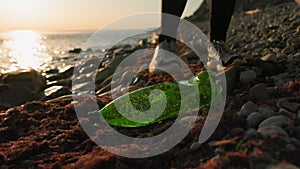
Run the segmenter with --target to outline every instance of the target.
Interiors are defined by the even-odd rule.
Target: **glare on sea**
[[[15,31],[11,31],[4,33],[5,38],[3,42],[3,48],[8,52],[2,52],[0,58],[1,63],[1,67],[0,72],[2,73],[14,71],[21,69],[29,69],[27,68],[39,69],[45,61],[45,57],[42,57],[43,50],[47,47],[41,43],[42,37],[40,33],[36,31],[26,30],[17,30]]]

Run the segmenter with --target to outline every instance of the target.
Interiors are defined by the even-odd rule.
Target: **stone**
[[[250,87],[250,91],[249,93],[251,98],[257,101],[267,100],[269,98],[269,94],[267,90],[266,84],[262,83],[258,84],[257,84],[251,88]]]
[[[262,75],[262,71],[263,72],[261,68],[254,66],[250,68],[255,71],[257,76],[258,76]]]
[[[73,49],[68,51],[69,53],[78,54],[83,50],[80,48],[75,48]]]
[[[267,127],[263,127],[258,129],[258,132],[265,138],[281,138],[287,140],[289,137],[288,133],[280,127],[276,126],[269,126]]]
[[[292,46],[288,46],[286,47],[282,50],[283,55],[284,54],[288,54],[287,55],[292,53],[293,51],[294,53],[294,48]]]
[[[273,116],[266,119],[260,123],[259,128],[274,126],[280,127],[284,127],[289,125],[292,124],[292,120],[285,116],[281,115],[276,115],[278,116]]]
[[[251,128],[245,132],[245,137],[248,138],[254,138],[258,136],[259,135],[257,130],[255,129]]]
[[[284,162],[277,164],[271,164],[267,166],[267,169],[299,169],[299,167],[295,166],[295,165]]]
[[[101,69],[97,72],[95,80],[96,84],[101,83],[106,79],[112,75],[113,75],[113,74],[115,71],[116,67],[107,67],[109,68],[105,68]]]
[[[3,84],[1,84],[0,103],[0,105],[5,105],[5,107],[8,107],[20,105],[28,101],[32,101],[36,99],[39,93],[44,90],[45,87],[46,89],[46,82],[45,78],[41,75],[41,73],[36,71],[32,69],[28,70],[21,70],[3,75],[1,80]]]
[[[291,112],[283,108],[280,108],[280,110],[278,112],[279,115],[283,115],[290,118],[294,118],[295,116],[295,114],[291,113]]]
[[[198,142],[193,142],[190,147],[190,150],[196,150],[200,148],[202,144]]]
[[[265,61],[269,61],[276,62],[277,60],[276,56],[273,52],[272,54],[268,54],[262,57],[261,59]]]
[[[282,73],[275,76],[270,77],[276,82],[289,77],[290,74],[288,73]]]
[[[298,103],[292,102],[292,100],[288,98],[284,98],[280,100],[277,103],[277,107],[279,108],[283,108],[288,110],[294,113],[296,113],[299,109],[300,111],[300,103]]]
[[[226,153],[227,152],[223,149],[225,148],[219,147],[218,147],[213,151],[218,155],[225,155]]]
[[[243,117],[246,117],[252,113],[257,111],[258,110],[256,104],[255,105],[252,101],[248,101],[248,102],[244,104],[241,108],[241,109],[238,114]]]
[[[46,76],[47,80],[50,81],[55,81],[63,79],[66,79],[72,76],[74,71],[74,67],[68,67],[64,69],[59,72],[60,73],[55,74],[51,74]]]
[[[252,113],[248,116],[246,120],[247,124],[247,127],[250,128],[257,128],[258,126],[265,118],[261,113],[255,112],[253,113]]]
[[[243,135],[245,131],[243,128],[237,128],[239,127],[235,128],[234,128],[228,132],[229,136],[233,136],[231,137]]]
[[[244,71],[240,73],[240,75],[239,79],[241,83],[249,83],[255,80],[257,75],[256,76],[256,72],[253,70],[246,70],[248,71]]]
[[[48,88],[43,91],[44,97],[43,97],[39,100],[45,101],[60,97],[66,95],[73,93],[67,88],[63,86],[53,86]]]
[[[277,115],[276,114],[276,112],[272,109],[268,107],[259,107],[258,110],[259,114],[260,113],[266,118],[273,116]]]
[[[36,71],[36,70],[31,69],[29,70],[21,70],[9,73],[2,76],[2,80],[4,84],[8,84],[14,86],[23,86],[32,92],[37,93],[35,92],[39,92],[42,90],[46,87],[46,82],[45,78],[41,75],[41,73]]]

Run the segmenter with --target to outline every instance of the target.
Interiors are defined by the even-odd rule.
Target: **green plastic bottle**
[[[222,89],[211,81],[210,78],[215,73],[205,71],[198,74],[188,81],[180,81],[177,83],[163,83],[157,84],[133,91],[122,96],[116,99],[104,107],[100,111],[101,119],[106,121],[109,124],[113,126],[130,127],[137,127],[144,126],[155,123],[159,121],[173,117],[178,115],[180,111],[180,107],[184,104],[185,112],[189,112],[197,110],[204,107],[209,107],[211,103],[211,96],[216,93],[220,93]],[[181,90],[184,86],[185,92],[190,90],[185,97],[181,100]],[[194,100],[196,101],[195,97],[200,97],[200,103],[195,108]],[[198,91],[199,93],[195,92],[195,86]],[[191,88],[187,87],[191,85]]]

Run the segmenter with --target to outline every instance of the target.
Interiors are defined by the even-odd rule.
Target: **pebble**
[[[251,101],[249,101],[242,106],[240,112],[239,110],[239,115],[243,117],[247,117],[249,115],[253,112],[256,112],[258,110],[256,104],[255,104]]]
[[[300,111],[300,104],[298,103],[293,102],[288,98],[284,98],[280,100],[277,102],[277,107],[279,108],[283,108],[288,110],[294,113],[296,113],[299,109]]]
[[[300,142],[297,138],[293,138],[293,136],[290,140],[292,144],[299,147],[300,146]]]
[[[293,52],[294,52],[294,48],[292,46],[288,46],[286,47],[282,50],[283,55],[284,54],[289,54]]]
[[[293,114],[289,111],[283,108],[280,108],[280,110],[278,112],[279,115],[283,115],[290,118],[295,118],[294,114]]]
[[[255,112],[253,113],[252,113],[248,116],[246,120],[247,124],[247,127],[250,128],[257,128],[257,127],[265,118],[261,113]]]
[[[249,93],[252,99],[259,101],[263,100],[267,100],[269,97],[269,95],[267,89],[266,84],[262,83],[258,84],[257,84],[251,88],[250,89],[250,93]]]
[[[275,166],[275,164],[271,164],[267,166],[267,169],[300,169],[296,166],[288,163],[283,162],[285,163],[276,164]]]
[[[273,138],[280,137],[286,139],[290,138],[289,137],[288,133],[280,127],[276,126],[270,126],[266,127],[263,127],[258,129],[258,131],[263,137],[268,138]]]
[[[221,155],[221,156],[226,154],[226,150],[225,152],[224,148],[221,147],[217,147],[214,151],[217,155]]]
[[[232,128],[234,129],[230,130],[228,134],[233,137],[241,135],[245,132],[243,128]]]
[[[258,109],[258,113],[259,112],[266,118],[276,115],[276,112],[272,109],[268,107],[261,107]]]
[[[265,61],[271,61],[276,62],[277,60],[276,55],[273,53],[269,54],[268,54],[262,57],[261,59]]]
[[[257,75],[256,76],[256,72],[253,70],[246,70],[248,71],[244,71],[240,73],[240,75],[239,79],[241,83],[249,83],[255,80]]]
[[[250,68],[255,71],[257,76],[258,76],[262,75],[262,71],[263,72],[261,68],[254,66]]]
[[[248,138],[254,138],[258,136],[258,131],[255,129],[252,128],[248,130],[245,132],[245,137]]]
[[[43,93],[44,93],[45,97],[44,97],[39,100],[47,101],[45,100],[50,100],[56,98],[66,95],[73,93],[66,87],[62,86],[53,86],[51,87],[50,87],[46,89],[45,89]]]
[[[280,127],[284,127],[290,124],[291,124],[291,120],[287,117],[282,115],[276,115],[278,116],[273,116],[266,119],[260,123],[259,128],[268,127],[275,126]]]
[[[290,74],[288,73],[281,73],[281,74],[274,76],[273,76],[270,78],[276,82],[289,77]]]
[[[190,150],[196,150],[200,148],[202,144],[198,142],[193,142],[191,146],[190,145]]]

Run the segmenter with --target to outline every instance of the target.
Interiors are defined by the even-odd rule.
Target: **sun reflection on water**
[[[19,69],[26,69],[31,68],[36,69],[40,69],[43,63],[45,63],[45,58],[47,58],[48,57],[43,57],[46,46],[42,44],[42,37],[40,33],[35,31],[27,30],[17,30],[19,31],[14,31],[6,32],[5,35],[6,39],[3,42],[4,49],[8,50],[8,51],[4,53],[8,53],[8,56],[3,56],[0,51],[0,61],[2,64],[0,65],[0,69],[2,73],[8,72],[15,71]]]

